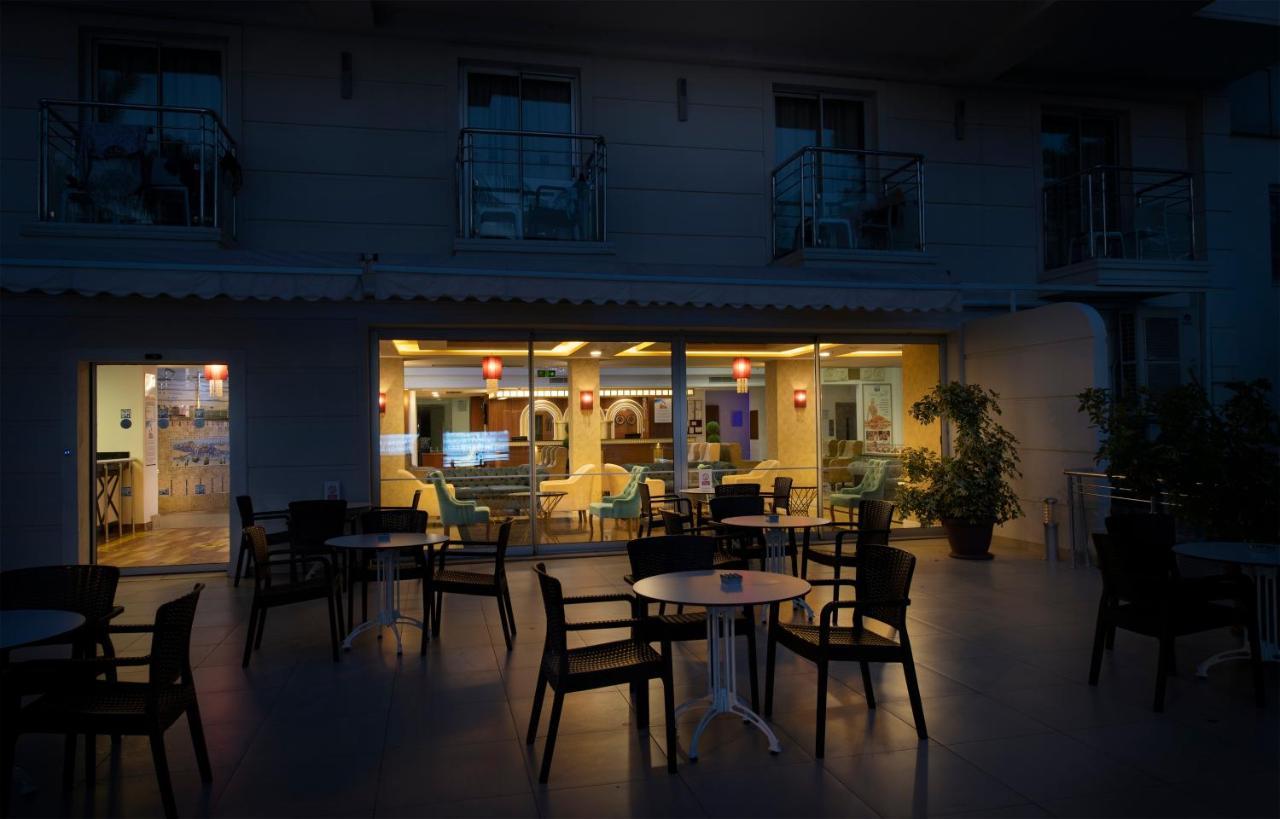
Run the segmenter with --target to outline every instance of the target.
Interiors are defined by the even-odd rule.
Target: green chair
[[[834,520],[836,508],[845,508],[851,524],[853,521],[853,512],[860,500],[883,499],[885,488],[885,478],[888,461],[881,459],[870,459],[867,463],[867,468],[860,483],[851,488],[832,493],[827,497]]]
[[[476,501],[459,501],[449,490],[442,472],[434,471],[428,474],[428,481],[434,486],[440,511],[440,521],[446,535],[451,527],[457,527],[463,539],[467,539],[468,535],[464,527],[482,523],[485,527],[485,538],[489,537],[490,511],[488,507],[478,505]]]
[[[589,538],[594,536],[594,518],[601,518],[601,538],[604,538],[604,519],[627,520],[629,526],[642,516],[642,500],[638,491],[647,468],[642,465],[632,466],[629,478],[622,491],[611,497],[588,505]]]

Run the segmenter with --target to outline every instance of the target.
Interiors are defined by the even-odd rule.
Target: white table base
[[[787,546],[789,542],[788,531],[780,528],[764,528],[765,552],[764,570],[775,573],[791,574],[787,563]],[[802,598],[792,600],[792,608],[804,610],[811,623],[815,618],[815,613],[811,606]],[[761,606],[761,622],[767,621],[768,606]]]
[[[367,631],[387,628],[391,630],[396,640],[398,655],[403,653],[403,646],[399,629],[400,625],[417,627],[423,634],[423,639],[426,639],[424,623],[420,620],[402,614],[399,607],[400,600],[399,583],[399,565],[400,553],[393,549],[376,550],[376,581],[380,589],[381,603],[375,618],[355,626],[343,641],[343,649],[349,650],[355,637]]]
[[[769,741],[769,749],[773,754],[781,751],[779,740],[766,721],[752,710],[737,694],[736,679],[736,639],[734,624],[739,607],[714,606],[707,609],[709,694],[679,705],[675,712],[677,716],[694,709],[708,708],[695,729],[688,752],[689,759],[696,761],[698,757],[698,740],[712,719],[723,714],[732,714],[753,725],[765,734]]]
[[[1277,593],[1280,589],[1277,582],[1277,569],[1265,566],[1243,565],[1241,570],[1253,579],[1256,593],[1256,614],[1262,662],[1280,662],[1280,617],[1277,606]],[[1243,646],[1216,654],[1198,664],[1196,672],[1198,677],[1207,677],[1210,667],[1224,662],[1251,659],[1252,653],[1246,636]]]

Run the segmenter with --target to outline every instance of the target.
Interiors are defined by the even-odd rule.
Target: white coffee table
[[[1262,662],[1280,662],[1280,617],[1277,610],[1278,576],[1280,572],[1280,545],[1222,541],[1180,543],[1174,546],[1174,552],[1185,557],[1239,565],[1244,573],[1252,578],[1255,586],[1257,624]],[[1242,647],[1219,653],[1199,663],[1196,676],[1207,677],[1208,669],[1214,665],[1227,661],[1250,658],[1252,654],[1247,639]]]
[[[798,548],[807,548],[811,529],[831,524],[831,520],[827,518],[795,515],[750,515],[724,518],[720,523],[734,527],[763,530],[765,541],[765,570],[790,575],[786,563],[786,547],[792,532],[799,530],[803,532],[803,544]],[[811,622],[816,614],[806,601],[800,599],[793,601],[793,607],[804,609]]]
[[[763,605],[801,597],[812,589],[808,581],[785,574],[755,571],[740,571],[742,586],[733,591],[723,587],[719,576],[725,572],[707,570],[669,573],[643,579],[634,583],[633,590],[639,597],[672,604],[702,606],[707,609],[707,658],[709,681],[709,694],[679,705],[677,715],[696,708],[708,709],[695,729],[689,749],[689,758],[696,761],[698,740],[712,718],[722,714],[734,714],[751,723],[767,736],[771,753],[779,753],[781,747],[776,735],[765,720],[760,716],[737,694],[736,679],[734,622],[738,611],[745,606]]]
[[[381,602],[376,618],[353,627],[343,642],[343,648],[349,650],[354,638],[365,631],[388,627],[395,636],[398,654],[403,654],[399,625],[416,627],[425,634],[425,625],[421,620],[404,615],[399,609],[399,554],[405,550],[447,543],[449,539],[444,535],[420,533],[368,533],[338,537],[326,541],[326,545],[338,549],[373,552],[376,560],[376,580],[380,589]],[[424,594],[429,593],[424,582]]]

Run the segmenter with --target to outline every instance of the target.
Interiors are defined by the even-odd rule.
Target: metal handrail
[[[135,110],[162,113],[195,114],[210,117],[217,126],[234,151],[238,148],[236,141],[216,110],[210,108],[131,103],[114,103],[86,100],[80,100],[49,98],[39,99],[39,107],[58,106],[85,107],[126,110]]]
[[[1085,507],[1084,498],[1098,498],[1106,501],[1139,504],[1150,507],[1157,501],[1163,507],[1177,507],[1175,495],[1167,491],[1161,491],[1158,498],[1133,494],[1130,490],[1112,482],[1126,480],[1125,476],[1080,469],[1069,469],[1063,471],[1067,484],[1067,507],[1069,536],[1073,567],[1081,564],[1092,565],[1093,561],[1089,550],[1088,511]]]

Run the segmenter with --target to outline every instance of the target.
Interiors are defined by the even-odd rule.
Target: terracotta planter
[[[950,554],[952,558],[972,560],[989,560],[994,557],[989,551],[995,525],[994,520],[976,524],[961,519],[944,519],[941,524],[946,532],[950,548]]]

